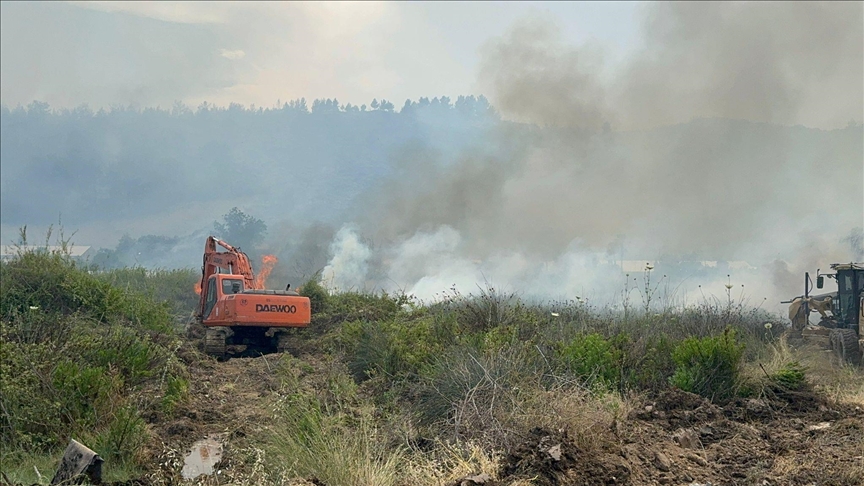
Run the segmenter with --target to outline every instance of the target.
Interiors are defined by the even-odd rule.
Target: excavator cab
[[[208,291],[206,297],[203,315],[203,319],[207,319],[219,300],[224,296],[238,294],[242,293],[244,289],[243,279],[232,275],[214,274],[209,279],[209,284],[207,287]],[[217,279],[221,281],[217,285]]]

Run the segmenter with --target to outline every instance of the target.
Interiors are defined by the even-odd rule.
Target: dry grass
[[[864,407],[864,368],[854,366],[841,362],[827,347],[827,336],[824,343],[814,338],[796,341],[791,345],[785,336],[781,336],[778,340],[767,346],[758,359],[746,364],[743,373],[744,380],[753,383],[765,383],[766,375],[773,376],[790,363],[800,363],[806,370],[806,380],[814,389],[833,402]]]
[[[484,473],[489,475],[493,480],[497,480],[497,474],[501,458],[497,453],[489,451],[474,443],[453,444],[437,440],[429,451],[422,451],[416,450],[406,456],[399,484],[404,485],[428,485],[442,486],[467,476]]]
[[[789,352],[807,368],[808,381],[829,399],[838,403],[864,407],[864,368],[850,365],[839,361],[832,352],[817,342],[806,342]]]
[[[864,483],[864,442],[844,437],[850,425],[848,421],[834,423],[826,433],[811,438],[805,443],[810,453],[806,454],[789,454],[776,457],[770,471],[772,476],[785,478],[789,481],[798,484],[817,484],[812,480],[818,478],[818,484],[828,484],[842,486],[858,486]],[[827,466],[822,453],[839,443],[846,443],[843,451],[847,460],[841,467],[836,461]],[[856,424],[851,427],[861,427]]]

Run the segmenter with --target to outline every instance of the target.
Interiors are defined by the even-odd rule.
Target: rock
[[[561,459],[562,452],[561,451],[561,444],[558,444],[548,449],[547,452],[551,458],[555,461],[560,461]]]
[[[821,422],[821,423],[813,425],[811,425],[807,427],[807,431],[811,431],[809,432],[823,430],[828,428],[831,426],[830,422]]]
[[[491,482],[492,478],[488,474],[484,473],[479,473],[481,474],[472,475],[461,478],[450,484],[454,486],[469,486],[484,485]]]
[[[747,412],[753,415],[762,415],[770,412],[770,407],[766,401],[759,399],[748,399],[745,403],[745,408]]]
[[[708,461],[699,455],[691,452],[685,455],[686,458],[691,461],[701,466],[706,467],[708,466]]]
[[[657,468],[661,471],[666,472],[670,470],[672,464],[670,459],[663,453],[659,451],[655,453],[654,463]]]
[[[673,439],[683,448],[696,450],[703,448],[698,433],[692,429],[680,429],[673,435]]]

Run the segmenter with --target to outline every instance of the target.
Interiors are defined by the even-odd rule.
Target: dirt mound
[[[609,434],[618,438],[611,445],[595,450],[582,450],[563,432],[535,429],[527,439],[507,455],[500,471],[501,484],[534,478],[535,484],[754,484],[769,485],[792,484],[822,484],[855,485],[864,484],[864,412],[860,408],[833,406],[817,395],[807,392],[768,397],[736,400],[721,407],[700,396],[677,390],[668,390],[646,400]]]
[[[519,479],[533,480],[532,484],[548,485],[569,484],[627,484],[630,474],[630,469],[622,457],[614,455],[583,451],[576,446],[565,431],[551,431],[536,427],[530,432],[529,437],[508,454],[500,471],[501,481],[506,484]]]
[[[701,397],[678,390],[669,390],[645,401],[641,407],[630,414],[621,451],[632,471],[639,471],[631,476],[632,484],[677,484],[693,482],[719,484],[828,484],[853,485],[864,484],[864,411],[857,407],[832,405],[817,395],[806,391],[759,398],[738,399],[720,407]]]
[[[722,409],[701,396],[676,389],[672,389],[661,392],[652,400],[648,400],[641,409],[633,412],[630,418],[648,421],[656,421],[667,429],[677,429],[683,427],[687,427],[716,420],[723,415]]]

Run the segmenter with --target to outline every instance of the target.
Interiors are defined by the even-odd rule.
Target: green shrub
[[[701,338],[691,337],[684,340],[675,347],[672,357],[676,367],[675,372],[669,381],[672,385],[686,391],[696,393],[710,399],[728,399],[735,395],[739,384],[739,378],[744,346],[738,342],[734,329],[728,329],[720,335]]]
[[[169,376],[167,379],[165,393],[162,399],[162,406],[164,411],[170,414],[176,406],[187,398],[189,387],[189,381],[183,377],[177,376]]]
[[[306,332],[321,335],[338,328],[343,323],[361,321],[385,321],[393,319],[402,312],[402,305],[408,302],[405,296],[391,296],[386,293],[377,294],[373,293],[346,292],[329,295],[318,285],[319,292],[314,284],[307,292],[305,284],[302,293],[310,295],[310,299],[318,299],[321,308],[317,313],[314,309],[315,303],[313,302],[312,324]]]
[[[64,446],[72,436],[81,438],[102,456],[114,458],[116,463],[132,464],[147,434],[140,407],[158,406],[162,403],[173,405],[183,396],[188,385],[181,379],[185,368],[167,346],[177,343],[172,330],[170,305],[131,288],[118,288],[102,276],[80,267],[60,252],[24,252],[11,261],[0,263],[0,401],[0,453],[29,454],[51,453]]]
[[[799,390],[804,386],[805,380],[806,368],[797,361],[793,361],[784,364],[777,372],[770,376],[770,381],[774,384],[786,390]]]
[[[124,320],[136,326],[159,332],[169,332],[171,328],[171,316],[168,303],[154,301],[142,293],[124,291],[77,266],[75,262],[60,253],[36,252],[24,253],[11,261],[0,264],[0,315],[5,317],[37,310],[51,314],[85,313],[103,324],[111,320]]]
[[[585,335],[578,336],[560,349],[559,356],[567,371],[592,386],[599,386],[609,389],[616,388],[620,383],[623,353],[609,340],[597,333],[592,333]]]
[[[110,460],[128,461],[133,459],[135,455],[147,439],[146,425],[139,412],[134,406],[126,405],[120,407],[110,416],[108,426],[101,428],[97,434],[87,440],[94,450],[104,458]],[[88,438],[89,433],[82,436]]]
[[[195,284],[199,282],[201,278],[200,270],[188,269],[156,269],[152,270],[139,267],[133,268],[123,268],[97,272],[95,276],[116,288],[127,292],[142,294],[158,302],[164,302],[169,306],[171,313],[179,319],[188,317],[197,305],[200,297],[195,291]]]
[[[301,296],[304,296],[310,299],[312,313],[317,314],[326,311],[329,295],[326,289],[321,285],[316,276],[302,285],[299,292]]]
[[[345,326],[346,333],[345,338],[355,343],[348,364],[351,373],[358,382],[375,375],[383,374],[391,379],[415,377],[423,367],[430,364],[434,356],[443,351],[445,344],[436,340],[435,321],[431,318],[407,320],[380,321],[364,321]]]

